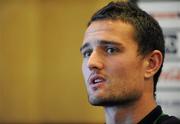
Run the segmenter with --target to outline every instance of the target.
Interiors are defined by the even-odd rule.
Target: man
[[[162,31],[158,23],[149,15],[130,2],[112,2],[101,9],[94,14],[89,22],[88,27],[85,33],[83,44],[80,50],[83,57],[83,61],[82,68],[89,99],[89,101],[92,105],[99,106],[103,106],[105,110],[106,124],[176,124],[180,122],[176,117],[170,116],[163,114],[161,107],[157,105],[155,98],[156,85],[161,71],[164,59],[164,41]]]

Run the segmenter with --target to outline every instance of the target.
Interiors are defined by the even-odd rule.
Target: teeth
[[[103,80],[99,79],[94,80],[95,83],[101,82]]]

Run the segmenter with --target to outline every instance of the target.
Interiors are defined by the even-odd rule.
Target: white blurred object
[[[145,2],[140,2],[138,3],[139,7],[146,11],[147,12],[155,18],[159,23],[163,30],[165,40],[166,44],[166,55],[164,64],[161,76],[157,85],[157,101],[162,107],[165,113],[167,113],[171,115],[174,115],[180,118],[180,1],[147,1]]]

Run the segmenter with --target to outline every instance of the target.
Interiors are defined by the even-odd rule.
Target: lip
[[[104,76],[97,74],[93,74],[92,76],[91,74],[88,80],[89,85],[94,89],[96,89],[103,86],[106,82],[106,78],[105,80]],[[95,81],[96,79],[97,81],[98,82]]]

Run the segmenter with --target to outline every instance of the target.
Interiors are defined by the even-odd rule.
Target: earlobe
[[[144,74],[145,78],[150,78],[154,76],[161,66],[163,58],[162,54],[159,50],[155,50],[149,54],[146,58],[145,62],[144,66],[145,64],[145,76]]]

